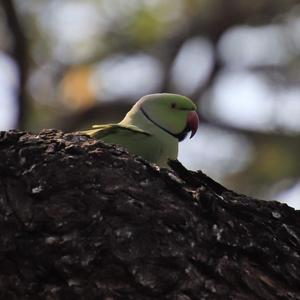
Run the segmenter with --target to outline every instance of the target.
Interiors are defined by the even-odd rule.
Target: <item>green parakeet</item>
[[[176,160],[178,153],[178,142],[183,140],[189,131],[191,131],[191,139],[197,131],[199,121],[196,111],[196,105],[187,97],[175,94],[165,93],[161,94],[152,94],[144,96],[138,101],[135,104],[120,123],[116,124],[98,125],[94,125],[93,129],[82,132],[90,136],[101,140],[107,143],[116,144],[126,148],[129,152],[140,156],[149,161],[157,164],[162,167],[168,167],[167,163],[169,159]]]

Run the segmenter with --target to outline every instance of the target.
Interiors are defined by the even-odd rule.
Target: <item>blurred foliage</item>
[[[297,184],[300,176],[299,149],[300,114],[300,4],[295,0],[255,0],[251,1],[229,0],[84,0],[26,0],[7,0],[15,10],[17,20],[4,2],[0,11],[0,51],[10,55],[17,63],[25,89],[18,94],[20,116],[24,115],[24,120],[17,122],[21,127],[36,131],[42,128],[55,127],[68,131],[86,128],[91,124],[117,121],[138,97],[148,93],[166,91],[186,94],[198,103],[200,116],[205,127],[200,128],[197,143],[192,146],[183,146],[182,158],[189,167],[202,167],[208,174],[216,177],[237,190],[263,197],[276,197],[278,190],[274,186],[281,186],[281,182],[288,179]],[[24,35],[26,43],[17,43]]]

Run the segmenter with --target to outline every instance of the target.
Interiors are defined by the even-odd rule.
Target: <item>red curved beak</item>
[[[190,111],[188,114],[187,120],[187,124],[191,132],[190,140],[193,136],[194,136],[197,131],[199,123],[199,119],[197,114],[196,111]]]

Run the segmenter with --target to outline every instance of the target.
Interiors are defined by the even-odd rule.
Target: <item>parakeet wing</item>
[[[147,160],[153,162],[157,163],[160,159],[162,148],[161,142],[154,136],[147,132],[142,130],[135,126],[131,125],[124,126],[117,124],[110,124],[106,125],[94,125],[93,129],[82,132],[93,137],[101,140],[107,143],[120,145],[125,148],[131,153],[141,156]]]
[[[150,134],[144,131],[133,125],[123,126],[124,125],[114,124],[108,124],[104,125],[93,125],[92,128],[94,128],[83,132],[84,133],[98,139],[101,139],[111,135],[121,135],[123,136],[135,134],[141,134],[147,136],[151,136]]]

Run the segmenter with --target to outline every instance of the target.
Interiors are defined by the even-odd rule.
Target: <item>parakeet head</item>
[[[137,108],[141,111],[146,118],[162,129],[178,139],[180,142],[186,137],[187,133],[191,131],[191,138],[194,136],[197,130],[199,121],[196,111],[196,105],[187,97],[175,94],[165,93],[157,94],[153,94],[147,95],[141,98],[136,104]]]

